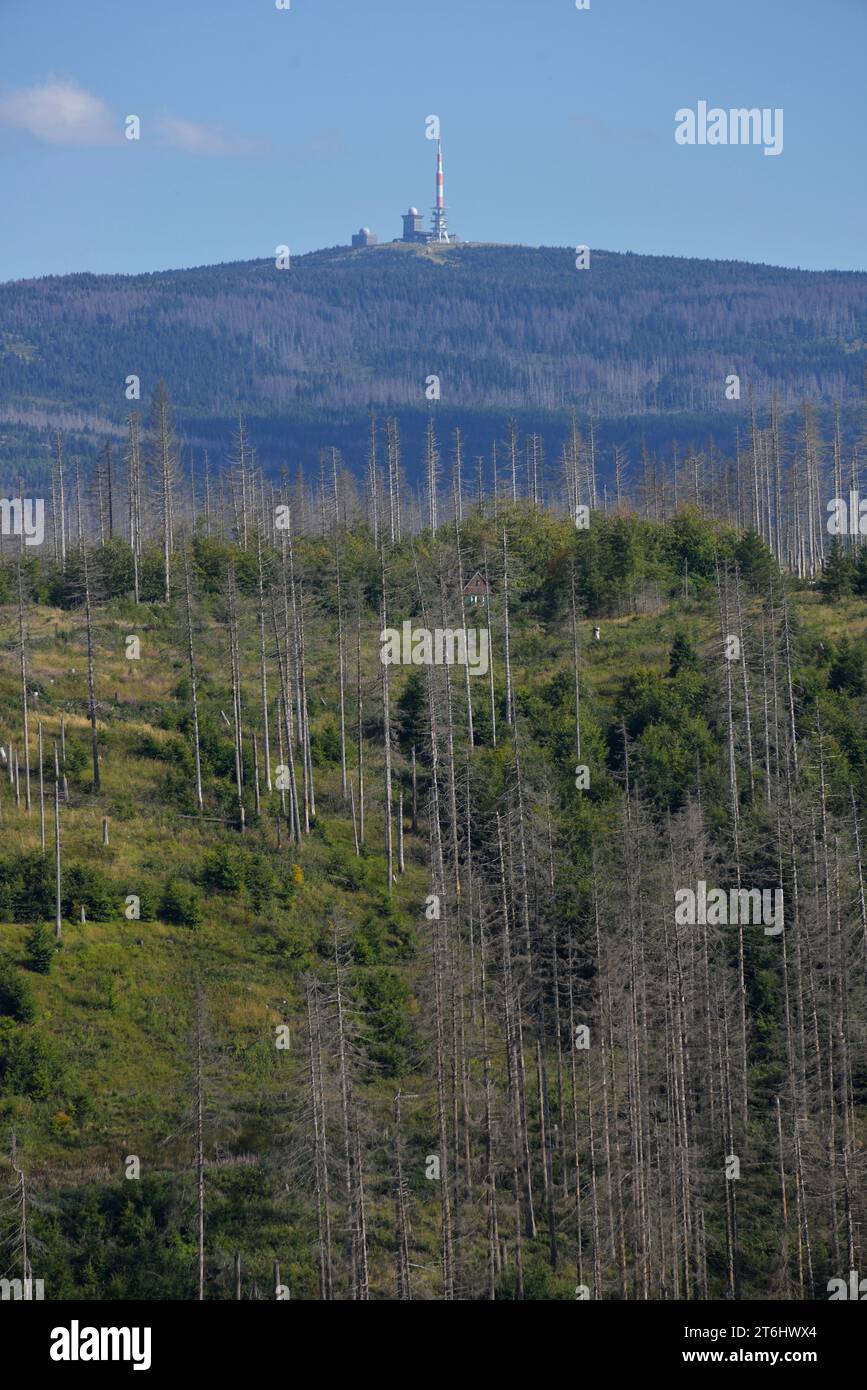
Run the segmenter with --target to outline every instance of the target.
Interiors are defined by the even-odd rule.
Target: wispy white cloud
[[[219,127],[186,119],[165,112],[157,121],[156,128],[163,143],[174,149],[194,155],[218,156],[240,156],[275,150],[274,142],[269,138],[239,136],[227,133]],[[280,146],[282,158],[289,164],[340,158],[345,154],[345,143],[341,132],[334,129],[325,129],[315,133],[302,142]]]
[[[122,138],[121,130],[103,101],[89,93],[73,80],[50,79],[44,82],[18,90],[0,98],[0,124],[26,131],[34,137],[47,143],[86,146],[103,146],[119,143]]]
[[[234,156],[252,153],[261,148],[261,142],[249,138],[226,134],[216,127],[165,114],[157,121],[157,128],[164,143],[175,149],[188,153],[212,156]]]
[[[42,82],[0,96],[0,125],[25,131],[35,138],[47,143],[92,147],[124,144],[123,118],[113,116],[106,103],[70,79],[50,78]],[[191,120],[164,112],[151,123],[146,115],[142,115],[142,142],[146,143],[150,130],[162,146],[195,156],[230,157],[260,153],[274,148],[272,140],[236,135],[211,124]],[[283,156],[289,164],[339,158],[346,154],[343,138],[339,131],[327,129],[315,133],[303,142],[282,147]]]

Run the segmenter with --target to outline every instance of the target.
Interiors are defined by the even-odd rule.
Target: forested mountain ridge
[[[862,845],[867,797],[864,565],[837,554],[815,589],[785,580],[760,539],[682,509],[665,521],[593,512],[588,530],[524,502],[468,507],[461,522],[392,542],[357,519],[342,526],[338,499],[321,533],[208,535],[201,515],[171,556],[171,602],[133,601],[134,555],[123,539],[0,563],[0,813],[0,1108],[18,1135],[17,1163],[27,1185],[32,1267],[50,1298],[196,1297],[196,1179],[204,1173],[204,1296],[231,1298],[238,1252],[244,1292],[268,1296],[275,1259],[294,1298],[574,1299],[578,1283],[594,1298],[824,1298],[827,1280],[863,1266],[866,1087]],[[462,623],[491,632],[492,675],[477,680],[456,667],[381,665],[382,625]],[[781,937],[725,925],[675,926],[675,892],[697,885],[784,887],[787,919]],[[157,593],[165,555],[149,543],[140,560],[144,594]],[[58,749],[60,936],[55,941],[54,748]],[[490,604],[464,607],[462,578],[477,568],[488,577]],[[5,1204],[8,1264],[18,1251],[14,1204]],[[730,633],[742,644],[738,660],[725,657]],[[16,1188],[4,1156],[0,1183]]]
[[[576,270],[574,249],[471,245],[443,248],[391,244],[359,250],[335,248],[292,258],[288,269],[277,270],[274,259],[130,276],[71,275],[0,284],[0,458],[9,466],[43,458],[46,426],[74,430],[76,447],[87,453],[125,419],[125,378],[136,374],[145,400],[160,377],[170,378],[185,436],[191,444],[218,450],[227,422],[240,407],[255,423],[261,462],[269,469],[297,455],[310,461],[322,443],[341,445],[354,467],[367,410],[399,414],[412,440],[428,408],[424,385],[431,374],[440,377],[439,415],[446,430],[459,410],[471,453],[486,451],[491,419],[530,411],[562,423],[571,407],[592,408],[601,421],[644,418],[643,432],[651,442],[665,442],[701,425],[729,444],[736,424],[748,428],[747,387],[765,405],[775,393],[782,411],[795,409],[803,399],[848,410],[859,400],[867,348],[867,275],[593,251],[589,270]],[[741,404],[724,400],[725,377],[735,371],[742,381]]]

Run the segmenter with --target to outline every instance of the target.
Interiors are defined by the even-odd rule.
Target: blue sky
[[[69,271],[142,271],[268,256],[283,242],[294,254],[342,243],[364,222],[384,240],[400,234],[400,214],[413,202],[428,216],[433,195],[434,147],[425,137],[425,117],[441,118],[450,226],[464,238],[758,261],[813,268],[867,269],[865,168],[867,0],[590,0],[590,11],[576,11],[574,0],[296,0],[283,12],[270,0],[67,0],[0,0],[0,280]],[[702,100],[710,105],[784,108],[784,149],[777,158],[758,147],[678,146],[673,113]],[[124,139],[123,120],[140,116],[141,140]]]

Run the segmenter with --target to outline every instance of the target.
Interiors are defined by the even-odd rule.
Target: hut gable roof
[[[487,597],[490,593],[490,589],[481,572],[477,568],[465,582],[463,586],[463,594],[466,596],[474,596]]]

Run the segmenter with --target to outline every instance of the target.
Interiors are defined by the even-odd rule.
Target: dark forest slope
[[[100,432],[126,418],[125,378],[139,375],[144,401],[161,375],[171,380],[187,441],[225,451],[226,424],[240,404],[256,425],[256,444],[267,467],[335,442],[354,464],[365,434],[357,425],[368,409],[399,414],[412,443],[427,409],[425,379],[435,373],[441,380],[440,418],[444,432],[459,409],[470,453],[488,449],[491,419],[532,411],[535,427],[577,405],[610,420],[641,419],[641,433],[667,443],[688,411],[692,437],[704,422],[724,444],[747,413],[747,382],[761,401],[775,391],[784,408],[795,409],[802,399],[853,406],[859,398],[867,340],[867,275],[820,273],[745,264],[592,252],[590,271],[577,271],[572,249],[469,245],[445,250],[391,245],[357,251],[336,248],[294,258],[286,271],[267,260],[134,276],[75,275],[4,284],[0,294],[0,463],[37,458],[44,446],[44,425]],[[744,388],[740,405],[724,401],[724,376],[738,371]]]

